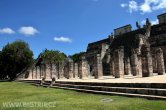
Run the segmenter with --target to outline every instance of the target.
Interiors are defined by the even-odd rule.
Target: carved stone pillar
[[[52,65],[52,78],[57,78],[58,74],[57,69],[57,67],[55,63],[53,64]]]
[[[74,78],[78,78],[78,63],[74,63]]]
[[[46,79],[51,79],[51,65],[50,64],[46,64],[46,69],[45,67],[46,73]]]
[[[73,78],[74,69],[73,71],[74,67],[73,66],[73,60],[72,59],[68,59],[67,69],[68,67],[67,71],[68,69],[67,73],[67,77],[68,79]]]
[[[59,62],[58,65],[58,79],[63,79],[64,77],[64,62]]]
[[[100,54],[97,54],[94,62],[94,71],[95,79],[100,78],[103,76],[103,71],[102,62]]]
[[[83,56],[81,61],[79,63],[79,75],[80,79],[85,79],[89,77],[90,71],[88,63],[84,56]]]
[[[36,73],[37,75],[36,71],[36,67],[34,65],[32,72],[32,79],[36,79]]]
[[[158,72],[157,67],[157,53],[156,53],[152,55],[152,59],[153,67],[153,73],[157,73]]]
[[[124,77],[124,48],[122,47],[118,48],[120,49],[115,50],[114,54],[114,58],[115,70],[115,78],[119,78]]]
[[[29,73],[27,80],[28,79],[32,79],[33,73],[33,68],[30,68],[28,69]]]
[[[131,59],[127,58],[123,61],[125,61],[125,75],[131,75],[131,69],[130,64],[130,60]]]
[[[44,65],[41,65],[40,68],[41,74],[40,79],[43,78],[44,78],[45,73],[45,69]]]
[[[143,76],[148,77],[153,75],[153,67],[152,60],[152,56],[150,52],[150,47],[146,45],[145,44],[142,48],[142,64],[143,70],[142,68],[143,74]]]
[[[142,59],[141,55],[138,55],[138,69],[137,67],[138,71],[138,75],[136,76],[141,77],[142,77]]]
[[[110,63],[110,75],[115,76],[115,74],[114,63],[113,58],[111,58]]]
[[[36,75],[37,73],[36,78],[39,79],[40,79],[40,67],[38,65],[36,68]]]
[[[159,48],[156,50],[156,54],[157,66],[157,70],[159,75],[161,75],[165,74],[165,68],[164,63],[163,52],[161,48]]]
[[[137,68],[138,66],[138,58],[136,53],[133,53],[131,56],[131,67],[133,76],[137,76],[138,74]]]

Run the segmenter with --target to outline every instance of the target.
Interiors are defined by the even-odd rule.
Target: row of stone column
[[[125,76],[123,75],[131,75],[141,77],[146,77],[153,76],[153,66],[156,61],[157,71],[157,72],[160,76],[161,75],[165,73],[164,59],[163,56],[163,52],[161,48],[158,48],[156,51],[156,57],[155,62],[152,62],[152,56],[150,52],[150,48],[146,46],[144,47],[143,47],[141,55],[136,52],[132,52],[134,53],[130,56],[132,57],[124,58],[124,51],[123,47],[119,48],[120,49],[115,50],[111,58],[110,63],[110,74],[114,76],[116,77],[114,78],[120,78]]]
[[[59,79],[68,78],[66,79],[79,78],[84,79],[89,77],[90,73],[90,69],[87,61],[84,56],[81,61],[77,63],[75,63],[71,60],[70,60],[67,62],[61,62],[57,64],[46,64],[39,67],[40,66],[35,67],[35,66],[31,68],[28,69],[28,77],[26,78],[31,79],[41,79],[43,77],[47,79],[52,79],[54,77]]]

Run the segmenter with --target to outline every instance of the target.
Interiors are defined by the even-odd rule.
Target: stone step
[[[82,89],[93,90],[101,91],[116,92],[127,93],[136,94],[140,94],[151,95],[166,96],[166,89],[162,89],[146,88],[137,88],[121,87],[113,87],[97,86],[81,85],[65,84],[59,84],[57,83],[52,86],[55,86],[65,87],[72,88]],[[47,85],[48,87],[48,84]]]
[[[114,87],[129,87],[133,88],[131,87],[138,88],[155,88],[162,89],[166,89],[166,83],[113,83],[97,82],[79,82],[63,81],[56,81],[56,83],[65,84],[69,84],[80,85],[84,85],[99,86]],[[20,80],[19,82],[35,83],[40,83],[41,80]],[[44,82],[49,84],[52,82],[50,81],[46,81]]]
[[[56,88],[69,90],[73,90],[81,92],[93,93],[97,94],[101,94],[114,95],[118,95],[119,97],[119,95],[123,96],[134,97],[144,98],[158,100],[166,100],[166,97],[164,96],[159,96],[151,95],[137,94],[124,93],[116,92],[101,91],[93,90],[82,89],[72,88],[65,87],[55,86],[50,87],[52,88]]]
[[[86,85],[95,86],[99,86],[114,87],[128,87],[133,88],[131,87],[136,88],[155,88],[162,89],[166,89],[166,83],[113,83],[99,82],[76,82],[62,81],[56,81],[56,83],[64,84],[68,84],[81,85]],[[49,83],[48,81],[47,83]]]
[[[57,83],[53,84],[52,88],[59,88],[73,90],[85,92],[98,93],[102,94],[121,95],[135,97],[140,97],[152,99],[166,99],[166,89],[152,88],[147,88],[149,87],[144,88],[130,87],[113,87],[94,85],[88,85],[82,84],[84,85],[80,85],[77,83],[68,83],[55,82]],[[21,81],[24,82],[29,83],[33,85],[38,86],[40,85],[40,81]],[[46,81],[43,85],[43,87],[50,87],[50,81]]]

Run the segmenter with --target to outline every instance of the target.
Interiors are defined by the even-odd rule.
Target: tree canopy
[[[38,58],[41,57],[43,58],[45,64],[46,63],[50,63],[50,64],[64,61],[67,57],[64,53],[57,50],[48,50],[46,49],[42,52],[41,52]]]
[[[31,65],[33,61],[33,53],[30,49],[28,44],[26,42],[19,40],[16,41],[12,43],[9,43],[5,46],[3,48],[1,52],[0,53],[0,58],[1,78],[3,78],[7,76],[8,76],[10,80],[14,79],[19,72],[20,72],[26,67]]]
[[[77,53],[70,56],[70,59],[71,57],[73,61],[76,62],[80,61],[80,58],[86,53],[84,52],[79,52],[81,53]]]

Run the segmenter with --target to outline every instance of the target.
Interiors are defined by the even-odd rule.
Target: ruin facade
[[[65,60],[64,62],[60,62],[55,64],[45,64],[38,66],[33,65],[21,74],[20,74],[18,78],[29,79],[40,79],[43,77],[47,79],[50,79],[54,77],[58,79],[64,79],[62,78],[73,79],[78,79],[76,78],[84,79],[92,77],[96,79],[101,78],[104,76],[111,76],[117,78],[125,78],[126,76],[137,77],[150,77],[156,75],[161,75],[165,74],[166,68],[166,22],[165,17],[166,19],[166,13],[158,16],[159,24],[153,25],[152,26],[148,19],[147,19],[145,24],[142,28],[136,21],[137,30],[132,30],[130,25],[126,25],[126,26],[115,29],[114,35],[112,34],[105,39],[95,42],[88,44],[87,50],[83,56],[81,57],[79,62],[73,62],[72,59]]]

